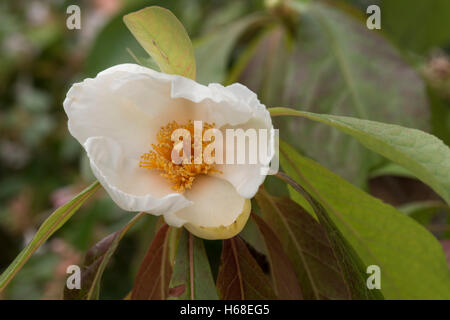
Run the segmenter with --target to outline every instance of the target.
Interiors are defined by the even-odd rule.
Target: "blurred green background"
[[[183,23],[195,45],[199,82],[243,83],[256,92],[266,106],[287,106],[315,112],[340,114],[409,126],[428,131],[450,144],[450,0],[348,0],[344,1],[180,0],[150,1],[132,0],[59,1],[3,0],[0,4],[0,272],[13,260],[49,213],[74,196],[94,179],[79,143],[68,134],[62,103],[71,84],[96,75],[100,71],[115,64],[139,60],[144,66],[152,63],[121,21],[124,14],[151,5],[159,5],[171,10]],[[365,150],[354,141],[332,129],[298,119],[276,120],[281,136],[309,156],[385,201],[397,206],[431,230],[442,242],[448,254],[450,233],[448,213],[442,206],[438,196],[403,170]],[[81,263],[84,252],[105,236],[119,229],[132,216],[114,205],[104,192],[100,192],[36,253],[5,291],[0,294],[0,299],[56,299],[61,297],[68,265]],[[101,298],[123,298],[129,291],[138,266],[153,235],[156,218],[149,216],[125,237],[106,272],[102,285]],[[381,7],[381,30],[369,30],[366,26],[366,7],[372,3]],[[68,30],[66,8],[75,3],[81,8],[81,30]],[[213,265],[219,254],[220,242],[207,242],[207,249]],[[266,182],[268,189],[278,194],[286,193],[285,187],[270,178]],[[243,237],[254,244],[254,229],[249,223]],[[308,10],[309,2],[314,2],[314,10]]]

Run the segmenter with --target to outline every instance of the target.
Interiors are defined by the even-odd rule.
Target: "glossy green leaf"
[[[274,284],[274,289],[278,298],[284,300],[297,300],[302,298],[301,288],[291,262],[285,252],[279,239],[272,229],[266,224],[262,218],[255,214],[251,214],[252,219],[256,224],[263,238],[267,248],[267,255],[270,265],[271,276]]]
[[[101,278],[107,265],[118,246],[120,241],[132,226],[143,217],[147,213],[139,213],[118,231],[104,238],[100,241],[87,252],[81,273],[81,289],[68,289],[66,285],[64,288],[64,300],[96,300],[99,298]]]
[[[207,300],[218,299],[217,292],[206,252],[204,247],[203,240],[195,237],[183,228],[179,241],[173,268],[173,272],[169,287],[169,299],[196,300]]]
[[[142,263],[135,279],[133,289],[131,295],[131,300],[164,300],[168,297],[169,285],[172,273],[172,268],[169,256],[170,227],[164,223],[156,234],[152,242]]]
[[[267,277],[263,272],[251,254],[243,241],[238,236],[224,241],[223,242],[223,247],[220,266],[216,284],[220,299],[223,300],[254,300],[275,299],[276,297],[274,292]]]
[[[196,67],[193,47],[189,37],[181,22],[175,17],[171,11],[157,6],[153,6],[125,15],[123,19],[128,28],[140,44],[155,61],[158,65],[162,72],[181,75],[195,80],[196,72]]]
[[[304,188],[323,206],[338,229],[358,254],[365,266],[378,265],[381,270],[381,290],[385,299],[450,299],[450,271],[447,266],[442,248],[434,236],[412,219],[391,206],[371,196],[328,170],[317,163],[298,154],[293,148],[283,142],[280,143],[281,165],[285,172]]]
[[[0,277],[0,292],[2,291],[38,248],[49,239],[51,235],[64,225],[81,206],[88,199],[100,188],[99,182],[94,182],[74,198],[59,208],[55,211],[45,220],[36,233],[33,238],[16,258],[2,274]]]
[[[338,129],[345,133],[350,135],[355,138],[363,145],[369,149],[382,155],[394,162],[400,164],[436,191],[446,202],[450,204],[450,149],[439,139],[422,131],[384,123],[347,117],[309,113],[286,108],[270,108],[271,115],[288,115],[299,116],[323,123]]]

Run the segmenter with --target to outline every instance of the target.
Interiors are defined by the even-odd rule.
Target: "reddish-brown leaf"
[[[441,240],[441,243],[443,247],[444,252],[446,256],[446,259],[448,263],[448,264],[450,268],[450,240]]]
[[[263,190],[260,190],[256,197],[264,219],[273,229],[278,236],[285,250],[292,262],[305,299],[350,299],[351,297],[330,242],[324,229],[312,216],[296,203],[287,198],[281,198],[273,197]]]
[[[169,233],[170,229],[168,225],[164,224],[158,231],[153,240],[141,265],[135,280],[133,289],[131,295],[131,300],[163,300],[167,298],[170,279],[171,279],[172,269],[169,258],[168,247]]]
[[[303,187],[298,184],[291,178],[282,172],[278,172],[277,176],[281,179],[286,182],[305,198],[313,209],[326,235],[326,237],[334,254],[335,260],[337,263],[337,272],[341,275],[349,298],[354,299],[385,299],[379,290],[369,290],[366,283],[367,277],[366,268],[357,254],[341,233],[323,206],[314,199]]]
[[[302,299],[301,289],[291,262],[285,252],[279,239],[272,229],[265,223],[263,219],[256,214],[252,213],[251,217],[255,222],[264,240],[267,250],[267,256],[269,260],[272,279],[273,279],[275,293],[279,299],[288,300],[293,300]]]
[[[223,248],[221,258],[221,262],[217,279],[217,287],[220,299],[225,300],[251,300],[272,299],[276,298],[275,294],[269,280],[250,253],[244,242],[238,237],[223,241]]]

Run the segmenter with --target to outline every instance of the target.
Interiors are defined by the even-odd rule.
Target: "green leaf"
[[[294,300],[303,299],[301,289],[291,262],[285,252],[280,241],[272,229],[266,224],[262,218],[255,214],[251,214],[252,219],[257,225],[267,247],[267,255],[270,265],[271,276],[273,280],[275,293],[279,299],[286,300]]]
[[[106,237],[100,241],[87,252],[81,274],[81,289],[68,289],[66,285],[64,288],[64,300],[96,300],[99,298],[101,278],[107,265],[118,246],[120,241],[132,226],[143,217],[147,213],[139,213],[118,231]]]
[[[397,164],[391,162],[387,162],[387,163],[377,168],[370,172],[370,178],[375,178],[383,176],[393,176],[409,178],[414,179],[416,178],[412,173],[403,167]]]
[[[381,1],[382,29],[389,34],[402,46],[420,53],[426,53],[426,51],[436,46],[447,46],[450,42],[450,21],[449,17],[450,7],[450,2],[447,0],[429,0],[425,1],[419,0],[399,0],[391,1]]]
[[[167,9],[171,10],[183,23],[186,28],[191,27],[191,32],[195,32],[195,28],[192,28],[192,24],[197,25],[199,20],[205,13],[200,11],[193,20],[192,15],[187,9],[186,5],[175,0],[153,0],[150,2],[147,0],[133,0],[126,2],[124,9],[109,20],[99,32],[95,39],[92,41],[92,45],[87,54],[83,71],[86,76],[95,77],[101,71],[112,66],[123,63],[137,63],[156,70],[161,70],[136,40],[127,28],[123,21],[123,16],[145,7],[150,3],[154,5],[162,5]],[[195,1],[191,5],[196,6]],[[134,58],[137,57],[139,61]]]
[[[431,117],[432,133],[436,136],[443,140],[447,145],[450,145],[450,77],[447,77],[447,80],[441,80],[445,83],[442,84],[443,88],[439,88],[439,85],[440,84],[436,84],[438,87],[433,88],[431,84],[428,90],[428,94],[430,105],[431,113]],[[448,92],[447,94],[444,92]]]
[[[150,57],[137,57],[131,49],[127,48],[127,51],[132,58],[133,58],[136,63],[147,68],[155,70],[160,71],[158,66],[154,60]]]
[[[251,15],[244,18],[242,18],[202,37],[202,38],[195,42],[195,52],[196,60],[200,62],[198,66],[198,77],[197,81],[200,83],[206,84],[214,82],[220,83],[225,80],[227,68],[231,53],[238,39],[243,33],[248,28],[254,23],[259,22],[262,16],[256,15]]]
[[[2,274],[0,277],[0,292],[4,289],[37,249],[71,218],[74,213],[79,209],[84,202],[88,199],[100,188],[100,184],[96,181],[71,200],[52,213],[43,223],[32,239],[16,258]]]
[[[170,227],[165,223],[157,232],[151,244],[136,276],[131,296],[131,300],[164,300],[168,297],[169,285],[172,273],[172,268],[169,256]]]
[[[309,1],[299,13],[291,56],[287,58],[287,69],[282,88],[275,97],[279,106],[293,106],[297,109],[311,112],[341,115],[392,123],[427,131],[429,127],[429,112],[425,86],[419,75],[405,60],[396,48],[379,33],[367,29],[365,23],[355,18],[339,8],[331,6],[332,1]],[[281,137],[298,149],[304,150],[306,154],[357,185],[365,185],[369,168],[379,164],[381,158],[375,154],[368,152],[352,139],[345,135],[326,127],[318,127],[302,119],[276,119],[277,126],[285,128],[281,133]],[[271,77],[269,66],[261,65],[254,70],[267,70],[267,78]],[[271,100],[263,103],[273,105]],[[264,53],[260,53],[252,62]]]
[[[450,275],[441,246],[433,236],[419,224],[394,208],[373,197],[321,166],[317,163],[302,156],[284,142],[280,142],[281,167],[299,184],[304,188],[323,206],[338,229],[355,250],[365,265],[378,265],[381,270],[381,290],[385,299],[450,299]]]
[[[303,117],[326,124],[354,137],[363,145],[369,149],[382,155],[394,162],[399,164],[407,169],[419,179],[426,183],[438,193],[446,202],[450,204],[450,149],[442,141],[435,137],[422,131],[384,123],[347,117],[328,115],[315,114],[286,108],[270,108],[271,116],[280,115],[290,115]]]
[[[263,238],[256,224],[253,219],[249,219],[243,229],[238,235],[248,244],[259,253],[263,255],[267,256],[267,249]],[[256,209],[256,204],[252,204],[252,209]]]
[[[214,300],[218,299],[217,293],[207,255],[203,244],[203,240],[195,237],[183,228],[179,242],[173,269],[173,272],[169,287],[169,299],[198,300]]]
[[[146,52],[136,41],[123,23],[123,15],[130,12],[130,8],[126,8],[124,11],[111,18],[99,32],[92,43],[92,45],[87,54],[84,64],[83,74],[89,77],[95,77],[100,71],[120,63],[135,63],[134,58],[126,51],[130,50],[139,57],[146,56]],[[131,9],[136,10],[141,6],[137,7],[133,5]]]
[[[439,201],[430,200],[428,201],[416,202],[408,203],[399,207],[398,209],[421,224],[426,226],[430,223],[432,218],[434,217],[437,212],[444,210],[450,210],[449,206],[445,205],[444,203]]]
[[[352,299],[352,284],[347,282],[345,271],[341,266],[331,242],[324,228],[308,213],[296,203],[288,198],[273,197],[263,190],[260,190],[256,197],[264,219],[273,229],[278,236],[292,262],[305,299]],[[358,274],[354,274],[355,280],[359,279]]]
[[[194,52],[192,44],[186,31],[181,23],[169,10],[157,6],[153,6],[125,15],[123,19],[128,28],[137,40],[150,56],[155,60],[162,72],[181,75],[188,78],[195,79],[196,71]]]
[[[251,254],[243,241],[238,236],[224,241],[223,242],[223,248],[221,258],[221,263],[219,269],[216,286],[221,300],[256,300],[275,299],[276,297],[274,292],[267,277],[263,272]]]

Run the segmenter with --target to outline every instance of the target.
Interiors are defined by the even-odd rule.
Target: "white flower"
[[[204,86],[182,76],[165,74],[135,64],[122,64],[110,68],[98,74],[96,78],[72,85],[64,102],[64,109],[67,114],[69,131],[86,150],[94,174],[118,206],[127,211],[140,211],[163,216],[167,224],[177,227],[184,226],[197,236],[208,239],[222,239],[231,237],[241,231],[248,218],[251,206],[249,199],[254,196],[265,177],[260,171],[267,168],[270,156],[264,164],[227,164],[215,165],[221,173],[197,175],[191,187],[180,192],[174,191],[173,184],[158,170],[147,170],[140,167],[141,156],[152,149],[152,144],[157,144],[157,134],[161,128],[172,122],[185,123],[191,120],[199,120],[213,124],[222,131],[226,128],[238,128],[273,129],[271,119],[265,106],[261,104],[254,93],[240,83],[224,87],[218,83]],[[270,154],[273,155],[273,138],[268,144]]]

